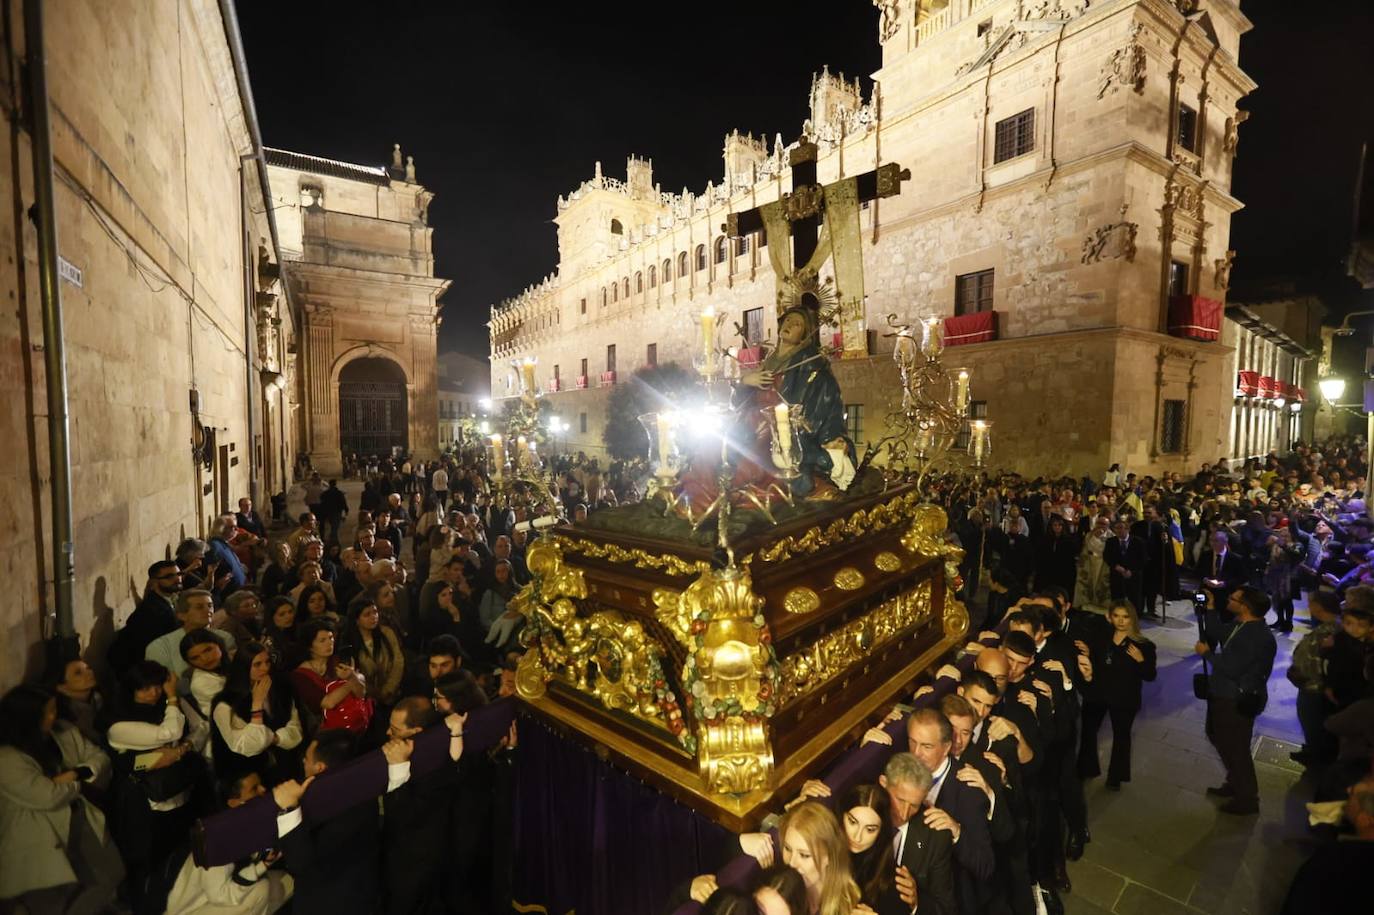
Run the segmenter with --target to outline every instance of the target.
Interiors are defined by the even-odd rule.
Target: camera
[[[1209,596],[1205,591],[1200,590],[1194,593],[1193,598],[1194,601],[1197,605],[1202,606],[1208,602]]]

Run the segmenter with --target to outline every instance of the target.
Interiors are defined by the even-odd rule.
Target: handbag
[[[374,709],[374,701],[370,698],[363,698],[351,695],[332,708],[324,711],[322,729],[344,729],[356,734],[365,733],[370,725]],[[326,685],[326,695],[337,689],[346,687],[349,682],[345,680],[335,680]]]
[[[1202,661],[1203,669],[1201,673],[1195,673],[1193,676],[1193,691],[1195,698],[1206,701],[1210,698],[1209,683],[1209,674],[1207,660],[1204,656]]]
[[[134,779],[146,797],[153,802],[165,802],[194,787],[204,770],[204,758],[198,753],[191,752],[183,755],[181,759],[171,765],[155,769],[149,769],[134,773]]]

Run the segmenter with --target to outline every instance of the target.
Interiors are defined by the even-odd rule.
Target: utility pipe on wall
[[[47,89],[42,0],[24,0],[24,19],[30,137],[35,196],[35,211],[48,414],[49,470],[51,493],[52,538],[56,636],[64,640],[74,638],[74,555],[67,377],[59,276],[50,125]]]

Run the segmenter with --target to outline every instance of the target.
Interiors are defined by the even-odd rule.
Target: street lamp
[[[489,398],[484,398],[480,400],[480,405],[483,411],[490,412],[493,406],[493,401]]]
[[[1320,380],[1318,385],[1323,398],[1329,403],[1334,404],[1338,402],[1345,392],[1346,384],[1345,379],[1335,376],[1328,376]]]

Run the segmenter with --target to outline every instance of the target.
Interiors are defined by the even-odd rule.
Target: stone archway
[[[409,400],[407,378],[403,366],[386,355],[369,353],[350,360],[341,366],[337,375],[338,414],[340,454],[390,456],[397,448],[402,453],[409,451]]]

